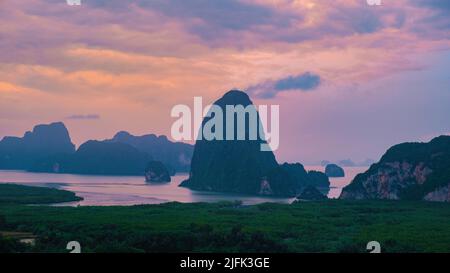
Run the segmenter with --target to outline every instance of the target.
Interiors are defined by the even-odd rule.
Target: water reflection
[[[214,202],[226,200],[232,201],[239,200],[248,205],[266,202],[291,203],[294,198],[286,198],[264,197],[224,193],[192,191],[186,188],[178,187],[181,182],[188,177],[185,175],[177,175],[172,178],[172,183],[160,184],[156,184],[146,183],[143,177],[135,176],[99,176],[83,175],[61,174],[37,173],[31,173],[20,171],[0,171],[0,183],[18,183],[27,185],[44,186],[73,191],[79,196],[84,197],[83,201],[61,204],[58,205],[94,205],[98,206],[115,205],[156,204],[173,201],[184,202]],[[344,178],[334,178],[330,179],[332,186],[328,194],[329,198],[334,198],[338,197],[343,186],[347,185],[356,174],[365,170],[367,168],[355,168],[345,168],[347,176]],[[305,168],[309,170],[319,170],[323,171],[323,167],[317,166],[306,166]]]

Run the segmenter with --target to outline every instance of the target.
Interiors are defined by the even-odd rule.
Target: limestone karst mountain
[[[72,143],[67,129],[62,122],[54,122],[56,123],[38,125],[34,127],[32,131],[26,132],[23,137],[12,137],[8,136],[3,138],[0,142],[0,169],[28,169],[37,161],[49,156],[60,154],[70,154],[75,152],[75,147]]]
[[[169,141],[166,136],[157,136],[152,134],[141,136],[135,136],[123,131],[116,134],[112,139],[100,141],[92,140],[86,141],[76,150],[71,141],[68,130],[62,122],[56,122],[46,125],[38,125],[30,132],[26,132],[23,137],[4,137],[0,144],[0,169],[20,169],[35,172],[44,172],[90,174],[119,175],[144,175],[145,169],[150,160],[162,161],[172,174],[189,170],[193,150],[193,146],[188,144]]]
[[[185,172],[189,171],[194,146],[189,144],[180,142],[172,142],[165,135],[158,136],[150,134],[139,136],[135,136],[125,131],[120,131],[113,138],[106,141],[109,142],[122,143],[130,145],[142,152],[149,154],[154,159],[162,162],[172,172]]]
[[[350,185],[344,188],[339,199],[389,199],[396,200],[401,199],[406,200],[450,201],[450,136],[440,136],[427,143],[405,143],[393,146],[388,150],[378,163],[372,165],[368,171],[362,174],[357,175]]]
[[[345,177],[345,173],[343,168],[342,168],[336,164],[327,164],[325,168],[325,174],[329,177]]]
[[[306,182],[310,181],[305,171],[304,177],[291,170],[299,171],[291,166],[278,164],[272,151],[261,151],[261,144],[265,143],[264,138],[259,135],[254,141],[248,138],[250,116],[246,114],[245,121],[246,140],[210,140],[200,139],[196,141],[191,166],[190,177],[180,185],[192,189],[199,190],[242,193],[249,194],[283,196],[295,196]],[[240,90],[230,90],[214,103],[223,110],[223,128],[227,127],[227,106],[234,106],[241,105],[245,107],[253,104],[248,95]],[[202,128],[211,119],[214,115],[203,119]],[[257,118],[258,126],[261,126],[258,113]],[[237,122],[235,118],[235,127]],[[223,137],[225,139],[225,131]]]
[[[145,178],[146,182],[152,182],[159,183],[170,182],[171,178],[168,170],[164,164],[162,162],[158,161],[150,161],[147,165],[147,166],[145,170]]]

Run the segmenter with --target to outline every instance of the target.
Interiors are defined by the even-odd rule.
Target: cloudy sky
[[[275,152],[279,161],[315,162],[324,159],[335,160],[349,158],[359,162],[368,158],[378,159],[389,146],[403,141],[424,141],[438,135],[450,133],[450,0],[382,0],[382,6],[368,6],[365,0],[144,0],[140,1],[104,0],[82,0],[82,6],[68,6],[64,0],[0,0],[0,138],[6,135],[21,135],[36,124],[62,120],[70,131],[73,141],[78,145],[89,139],[107,139],[120,130],[126,130],[134,134],[156,133],[169,135],[172,122],[170,111],[175,104],[193,105],[193,96],[203,96],[205,103],[211,103],[229,89],[236,88],[246,90],[256,104],[279,104],[281,115],[280,149]]]

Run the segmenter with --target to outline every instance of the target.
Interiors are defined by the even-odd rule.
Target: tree
[[[1,229],[5,227],[6,227],[6,220],[4,216],[2,215],[0,215],[0,229]]]

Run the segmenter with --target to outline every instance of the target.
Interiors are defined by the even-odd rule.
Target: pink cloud
[[[419,1],[387,1],[382,7],[369,7],[359,0],[313,1],[261,0],[193,1],[88,1],[80,7],[69,7],[62,1],[31,0],[27,1],[1,1],[0,6],[0,53],[0,112],[3,116],[22,121],[20,127],[14,128],[5,118],[0,121],[1,128],[9,128],[13,131],[39,123],[80,113],[98,113],[102,118],[96,128],[83,128],[81,124],[69,122],[73,127],[78,141],[91,137],[109,137],[115,130],[128,129],[137,133],[168,133],[170,108],[176,103],[190,103],[194,95],[201,95],[211,102],[228,89],[269,84],[264,87],[272,90],[277,80],[311,71],[320,75],[322,82],[315,92],[284,92],[274,99],[275,103],[291,101],[286,107],[297,115],[307,115],[311,120],[299,119],[313,127],[316,119],[314,107],[320,107],[324,98],[346,98],[350,101],[360,89],[377,89],[380,97],[391,93],[391,89],[375,88],[378,82],[400,74],[427,69],[431,64],[424,62],[421,55],[450,49],[448,30],[448,17],[443,16],[441,8]],[[302,112],[293,104],[305,102],[311,104],[302,107]],[[317,135],[312,134],[304,139],[315,139]],[[142,117],[159,117],[153,121]]]

